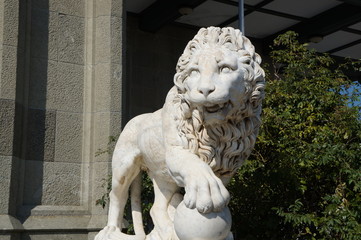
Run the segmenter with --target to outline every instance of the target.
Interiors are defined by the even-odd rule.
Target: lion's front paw
[[[206,168],[198,169],[192,174],[188,175],[185,179],[185,187],[186,193],[184,197],[184,202],[187,207],[192,209],[196,207],[199,212],[203,213],[207,213],[213,211],[219,211],[225,207],[228,203],[230,198],[230,194],[223,184],[221,180],[216,176],[214,174],[210,168]]]
[[[112,226],[106,226],[95,236],[94,240],[106,240],[117,239],[121,235],[121,231],[118,227]]]

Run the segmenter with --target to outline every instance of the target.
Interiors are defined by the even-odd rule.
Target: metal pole
[[[241,32],[242,32],[244,36],[245,35],[244,22],[244,0],[239,0],[239,7],[238,11],[239,23],[239,28]]]

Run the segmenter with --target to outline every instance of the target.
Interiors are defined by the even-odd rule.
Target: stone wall
[[[103,180],[110,171],[110,156],[105,154],[95,158],[95,151],[106,148],[109,135],[115,135],[120,132],[122,116],[122,57],[123,9],[121,0],[37,0],[30,1],[0,0],[0,235],[0,239],[93,239],[94,233],[106,224],[106,211],[95,205],[95,201],[104,193]]]

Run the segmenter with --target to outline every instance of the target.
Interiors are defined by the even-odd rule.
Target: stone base
[[[23,224],[17,219],[9,215],[0,215],[0,240],[46,240],[50,239],[55,240],[68,240],[72,239],[77,240],[93,240],[97,232],[101,230],[106,221],[106,215],[100,215],[91,217],[90,215],[68,216],[64,216],[60,215],[56,216],[30,216]]]

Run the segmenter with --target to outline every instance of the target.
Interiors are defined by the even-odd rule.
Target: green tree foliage
[[[289,32],[276,38],[271,56],[273,68],[267,75],[266,98],[263,105],[262,128],[254,151],[249,161],[242,167],[230,186],[232,198],[230,206],[233,217],[233,230],[236,239],[361,239],[361,132],[360,109],[356,101],[360,96],[356,90],[360,87],[348,79],[343,72],[348,66],[358,70],[355,62],[337,65],[329,55],[308,51],[306,44],[300,44],[295,33]],[[347,94],[351,89],[355,89],[352,94]]]

